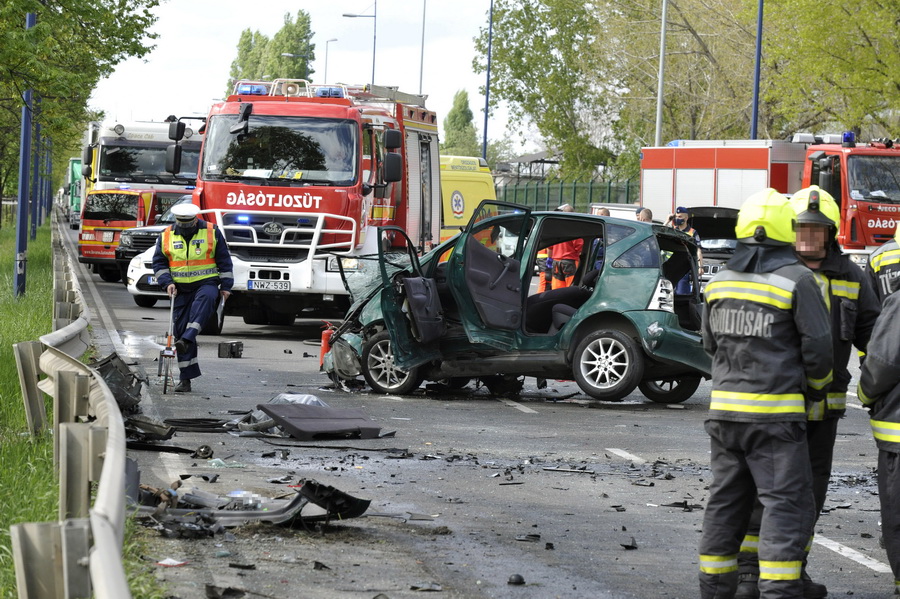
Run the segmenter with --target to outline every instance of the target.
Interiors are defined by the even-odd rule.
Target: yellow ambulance
[[[441,242],[460,232],[460,228],[467,225],[476,207],[485,199],[495,200],[496,196],[493,178],[485,160],[478,157],[446,156],[441,155],[440,160],[442,203],[441,228]]]

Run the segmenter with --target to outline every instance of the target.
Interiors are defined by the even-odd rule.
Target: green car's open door
[[[394,226],[378,227],[379,242],[379,263],[383,287],[381,293],[381,308],[390,337],[395,363],[400,369],[409,369],[441,357],[438,343],[445,329],[442,310],[434,279],[424,277],[414,245],[402,229]]]

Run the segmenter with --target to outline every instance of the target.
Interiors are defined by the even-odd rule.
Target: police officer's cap
[[[191,203],[182,203],[184,204],[179,204],[172,207],[172,212],[177,222],[191,222],[198,216],[200,211],[199,207]]]

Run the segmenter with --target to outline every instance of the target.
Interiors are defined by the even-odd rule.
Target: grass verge
[[[33,437],[27,433],[26,418],[12,345],[19,342],[36,340],[52,330],[53,280],[52,253],[49,221],[37,230],[36,239],[28,242],[25,294],[15,298],[15,259],[16,235],[15,226],[6,221],[0,229],[0,599],[14,599],[17,595],[9,528],[15,523],[56,521],[58,517],[58,480],[53,463],[52,437],[48,434]],[[125,541],[125,562],[130,588],[135,599],[160,599],[167,596],[152,571],[140,558],[143,549],[129,521]],[[47,413],[51,415],[52,401],[47,397]]]

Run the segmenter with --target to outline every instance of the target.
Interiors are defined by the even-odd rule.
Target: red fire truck
[[[304,80],[278,79],[271,81],[238,81],[228,99],[212,106],[206,124],[194,201],[202,210],[202,217],[217,224],[227,239],[234,263],[235,286],[224,312],[242,316],[247,324],[290,324],[303,308],[345,308],[348,297],[340,276],[338,259],[345,269],[352,269],[362,255],[378,255],[373,227],[390,224],[403,227],[425,252],[439,242],[440,204],[438,130],[436,114],[424,108],[425,97],[378,86],[314,85]],[[166,168],[177,172],[181,121],[172,124],[170,136],[177,143],[169,148]]]
[[[797,133],[791,141],[761,140],[677,141],[665,147],[643,147],[641,157],[641,204],[652,209],[657,216],[673,213],[675,207],[719,206],[738,209],[746,197],[762,188],[771,187],[788,194],[814,183],[829,191],[841,206],[841,221],[839,241],[845,250],[863,260],[866,254],[892,237],[900,220],[900,150],[893,141],[883,139],[857,144],[852,133],[818,136]]]

